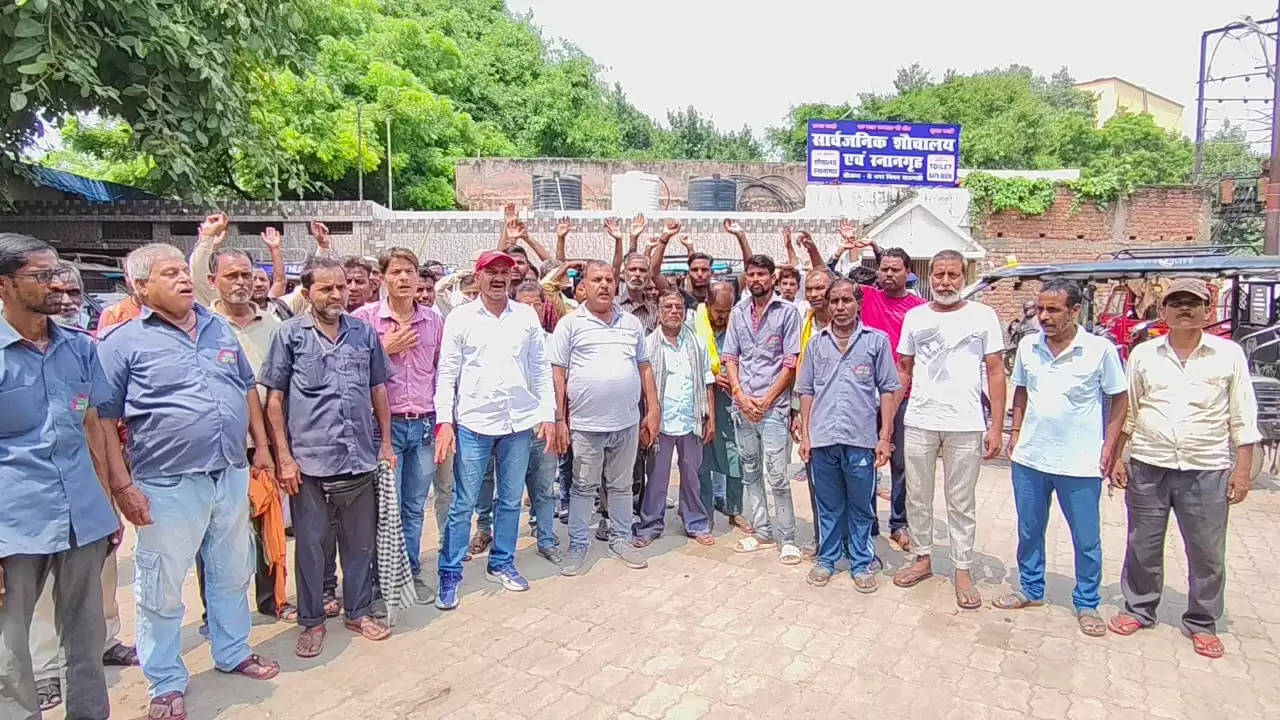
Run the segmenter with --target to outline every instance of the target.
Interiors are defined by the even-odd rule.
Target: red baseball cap
[[[494,265],[505,265],[509,267],[514,267],[515,261],[511,256],[499,251],[493,250],[485,252],[476,260],[475,269],[477,272]]]

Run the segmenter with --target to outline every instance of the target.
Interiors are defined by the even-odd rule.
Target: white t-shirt
[[[995,310],[983,304],[968,300],[960,309],[948,312],[937,312],[927,304],[916,307],[906,313],[897,350],[900,355],[914,356],[914,368],[908,406],[904,416],[904,425],[932,431],[985,431],[986,427],[980,399],[983,385],[985,355],[1003,351],[1003,334]]]

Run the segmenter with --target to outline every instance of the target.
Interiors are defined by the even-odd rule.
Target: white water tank
[[[612,175],[612,200],[611,209],[620,213],[631,214],[642,212],[654,212],[660,210],[660,180],[657,175],[636,171],[629,171],[625,173]]]

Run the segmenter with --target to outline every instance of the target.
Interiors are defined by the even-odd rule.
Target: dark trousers
[[[298,493],[290,498],[295,540],[296,579],[300,625],[305,628],[318,626],[326,620],[323,605],[326,560],[325,545],[336,520],[336,543],[343,571],[343,603],[347,619],[355,620],[369,614],[373,600],[372,569],[376,540],[376,496],[372,473],[319,477],[303,475]]]
[[[262,539],[261,518],[251,518],[255,556],[254,592],[255,606],[259,613],[273,617],[277,615],[274,593],[275,578],[265,557]],[[205,583],[203,559],[197,552],[195,565],[199,594],[203,608],[205,605]],[[207,612],[202,611],[202,621],[207,620]]]
[[[895,415],[892,441],[894,448],[890,458],[891,484],[890,533],[908,527],[906,508],[905,438],[904,417],[907,403],[905,399],[899,406]],[[878,497],[873,492],[872,503],[872,511],[874,519],[871,533],[873,537],[879,534],[879,520],[876,511]]]
[[[30,650],[30,628],[36,603],[46,583],[52,578],[56,631],[65,658],[66,682],[64,689],[66,717],[87,720],[104,719],[110,716],[106,683],[102,660],[106,633],[102,599],[101,572],[109,547],[109,539],[104,538],[88,544],[49,555],[11,555],[0,559],[5,575],[4,605],[0,605],[0,719],[33,720],[40,717]]]
[[[677,456],[680,476],[680,490],[679,513],[686,533],[695,536],[703,535],[710,532],[709,514],[700,497],[699,472],[702,460],[702,442],[698,435],[691,433],[680,436],[660,434],[647,482],[643,491],[643,497],[633,532],[638,539],[654,540],[661,536],[664,530],[667,498],[673,454]]]
[[[1127,544],[1121,579],[1126,611],[1146,626],[1154,625],[1163,587],[1164,544],[1170,509],[1176,518],[1185,545],[1188,565],[1188,607],[1182,618],[1184,627],[1191,633],[1216,633],[1216,624],[1224,611],[1225,550],[1228,513],[1227,488],[1230,470],[1184,471],[1163,468],[1132,460],[1125,495],[1128,518]]]

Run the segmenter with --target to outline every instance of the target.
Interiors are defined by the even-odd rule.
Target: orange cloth
[[[141,312],[141,306],[133,297],[129,296],[107,308],[98,319],[96,334],[99,335],[104,331],[114,326],[139,317]]]
[[[261,536],[264,556],[275,577],[274,595],[277,608],[282,607],[286,600],[286,542],[283,512],[279,486],[269,474],[256,468],[251,468],[249,494],[251,517],[261,519]]]

